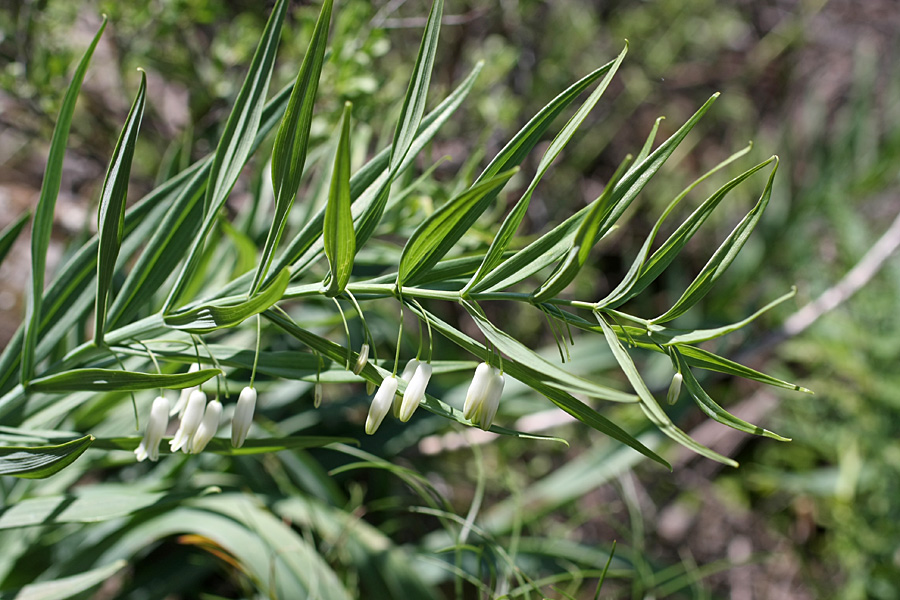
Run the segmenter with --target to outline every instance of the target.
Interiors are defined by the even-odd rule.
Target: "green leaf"
[[[632,156],[628,155],[619,166],[601,194],[591,206],[589,211],[574,236],[571,247],[565,259],[551,275],[545,283],[533,293],[533,302],[542,302],[554,298],[566,288],[574,279],[587,260],[594,245],[611,228],[612,222],[604,222],[613,207],[612,201],[614,189],[625,173],[632,161]]]
[[[282,269],[277,278],[267,287],[255,296],[249,299],[235,303],[227,299],[220,300],[204,304],[173,314],[164,316],[163,320],[167,326],[184,331],[198,334],[211,332],[219,329],[233,327],[241,323],[248,318],[264,311],[280,300],[284,294],[290,279],[290,273],[288,269]]]
[[[736,257],[759,221],[770,199],[775,176],[778,166],[778,158],[773,156],[774,166],[759,201],[726,238],[695,279],[671,308],[660,316],[655,318],[651,322],[660,323],[672,320],[685,313],[707,293]]]
[[[287,0],[278,0],[270,16],[252,60],[248,73],[236,100],[215,153],[204,198],[204,220],[185,261],[164,305],[164,312],[169,312],[183,293],[200,261],[205,240],[218,218],[218,214],[240,174],[253,148],[253,143],[260,124],[286,10]]]
[[[762,436],[781,441],[790,441],[790,439],[781,436],[770,431],[751,424],[731,414],[714,401],[706,392],[699,383],[682,355],[677,348],[671,348],[671,354],[678,370],[682,374],[684,385],[700,409],[711,418],[716,421],[739,431]]]
[[[523,364],[513,360],[504,360],[503,365],[504,372],[527,385],[547,398],[557,406],[583,423],[626,445],[671,470],[669,463],[628,433],[587,405],[568,393],[540,380],[540,373]],[[423,310],[412,304],[406,305],[421,318],[427,318],[431,326],[460,347],[484,361],[491,360],[491,353],[484,346],[450,325],[432,313]],[[495,424],[490,431],[497,431]],[[428,407],[427,403],[422,406]]]
[[[343,292],[351,276],[356,249],[356,239],[354,234],[350,192],[350,118],[352,107],[351,102],[346,102],[342,117],[340,141],[338,145],[330,191],[325,213],[323,237],[325,251],[331,270],[326,294],[332,297]]]
[[[14,446],[0,447],[0,475],[6,475],[31,479],[41,479],[51,476],[74,462],[91,444],[94,439],[90,434],[81,438],[57,445],[35,446]]]
[[[356,229],[356,248],[362,248],[374,232],[383,215],[391,185],[399,173],[403,171],[421,147],[414,147],[424,113],[440,31],[444,4],[443,0],[434,0],[428,17],[414,68],[391,146],[387,174],[376,189],[371,206],[361,214]]]
[[[124,216],[126,199],[135,143],[140,129],[146,96],[146,75],[142,69],[140,86],[116,145],[106,175],[101,193],[98,220],[98,234],[99,238],[98,253],[94,343],[99,346],[103,346],[109,292],[124,231]]]
[[[92,569],[79,574],[54,580],[29,584],[19,589],[0,591],[0,600],[65,600],[84,593],[99,585],[127,566],[127,561],[119,560],[98,568]]]
[[[297,450],[324,446],[335,443],[354,444],[358,445],[358,441],[354,438],[329,436],[292,436],[286,437],[259,439],[247,439],[240,448],[233,447],[230,438],[213,438],[203,451],[218,454],[236,456],[251,455],[271,453],[287,450]],[[114,438],[96,438],[92,449],[134,451],[143,439],[139,437],[116,437]],[[169,450],[167,442],[172,438],[165,438],[160,446],[160,454],[179,454]]]
[[[26,212],[3,230],[0,234],[0,265],[3,262],[18,236],[24,228],[31,216],[30,212]]]
[[[716,461],[730,466],[737,467],[737,462],[714,451],[700,444],[691,438],[674,424],[657,402],[641,377],[631,358],[614,331],[606,322],[600,312],[594,312],[596,317],[614,355],[627,378],[639,396],[641,408],[650,421],[659,428],[661,432],[685,447],[701,455]]]
[[[42,305],[47,252],[51,235],[56,202],[61,182],[62,169],[67,141],[76,102],[90,59],[105,28],[107,21],[105,16],[100,28],[79,63],[72,80],[66,92],[52,137],[47,164],[32,227],[31,246],[32,272],[30,294],[26,294],[26,317],[21,359],[20,380],[24,385],[33,377],[35,363],[35,352],[42,315]]]
[[[332,11],[333,0],[324,0],[310,43],[294,84],[288,105],[275,139],[272,155],[272,179],[275,197],[275,214],[266,239],[259,265],[250,288],[250,296],[257,292],[269,268],[276,248],[283,234],[289,213],[295,200],[305,165],[314,105],[324,60]]]
[[[529,186],[504,221],[475,275],[464,289],[470,288],[500,263],[527,211],[532,194],[544,175],[569,142],[604,93],[629,49],[627,45],[614,62],[605,65],[584,79],[592,80],[605,72],[605,77],[563,129],[559,132],[545,152]],[[549,123],[558,113],[557,108],[566,104],[572,89],[579,89],[579,85],[575,84],[546,106],[533,120],[537,124]],[[523,131],[529,131],[531,127],[527,126]]]
[[[634,395],[597,384],[586,379],[570,373],[554,363],[546,359],[491,323],[477,304],[464,299],[463,305],[478,327],[495,348],[529,371],[531,376],[526,382],[531,385],[533,379],[547,383],[549,378],[565,386],[568,392],[584,394],[593,397],[616,402],[634,403],[639,399]],[[506,371],[509,367],[509,361],[504,359],[503,366]]]
[[[657,263],[651,258],[652,267],[644,268],[651,247],[664,221],[687,194],[717,171],[750,151],[753,144],[749,144],[746,148],[730,156],[693,182],[671,201],[655,224],[621,283],[604,298],[596,303],[597,308],[613,307],[618,306],[639,293],[667,266],[693,234],[693,231],[682,237],[678,232],[688,228],[687,223],[692,221],[697,213],[688,218],[653,257],[662,257],[663,262]],[[707,200],[698,211],[712,202],[717,203],[731,188],[726,185]],[[698,219],[702,222],[709,213]],[[720,197],[714,200],[720,192]],[[736,181],[734,186],[741,182]]]
[[[500,291],[524,280],[569,253],[577,229],[594,205],[589,205],[502,263],[476,285],[472,286],[470,292]],[[693,127],[711,106],[719,94],[714,94],[685,124],[646,158],[630,169],[614,189],[610,201],[614,205],[604,220],[609,225],[615,223],[646,184],[658,171]]]
[[[357,236],[356,247],[361,248],[367,238],[361,236],[360,230],[369,213],[374,213],[379,208],[375,205],[390,174],[387,170],[391,148],[387,146],[351,177],[350,184],[351,201],[355,209],[359,208],[360,217],[355,217]],[[483,66],[480,61],[463,82],[433,111],[424,118],[406,160],[400,167],[399,172],[403,172],[412,162],[414,157],[426,145],[460,105],[471,90]],[[292,240],[288,246],[277,260],[275,268],[279,269],[299,263],[294,273],[300,272],[308,265],[317,260],[323,250],[322,235],[325,208],[322,208]]]
[[[217,369],[202,369],[193,373],[171,374],[158,374],[94,368],[72,370],[36,379],[29,383],[28,390],[32,392],[53,393],[65,393],[85,391],[107,392],[112,391],[135,391],[159,388],[168,389],[181,389],[199,385],[223,373]]]
[[[488,194],[500,188],[517,172],[517,168],[505,172],[473,186],[458,196],[445,203],[422,223],[409,239],[401,255],[397,282],[400,286],[413,283],[418,275],[426,273],[437,263],[470,228],[487,207]]]

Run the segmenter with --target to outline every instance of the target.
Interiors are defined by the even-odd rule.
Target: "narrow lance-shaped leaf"
[[[503,255],[513,238],[527,211],[532,194],[544,175],[575,134],[585,119],[603,95],[625,56],[628,49],[627,45],[614,62],[601,68],[607,73],[598,86],[561,131],[557,135],[543,155],[537,171],[527,189],[502,224],[481,265],[466,287],[468,289],[499,264],[503,260]]]
[[[618,306],[637,294],[645,288],[656,275],[650,270],[643,270],[651,247],[663,223],[684,197],[698,185],[720,169],[749,152],[752,147],[751,144],[742,150],[732,155],[695,180],[677,196],[671,201],[657,221],[619,285],[604,298],[594,305],[598,308],[604,308],[608,306]],[[666,257],[666,263],[658,265],[663,268],[671,261],[683,245],[676,248],[673,240],[679,239],[676,231],[662,247],[669,248],[670,255]],[[713,195],[702,206],[712,202],[718,202],[714,198],[721,193],[723,198],[730,188],[726,185]],[[684,237],[683,243],[686,243],[690,235]],[[685,223],[689,222],[694,218],[693,214]],[[681,225],[677,231],[681,231],[685,224]],[[741,183],[737,181],[734,185]]]
[[[306,161],[313,110],[324,59],[332,10],[333,0],[324,0],[308,49],[295,81],[288,105],[275,139],[272,156],[272,177],[275,199],[275,212],[250,291],[251,297],[258,290],[269,268],[276,248],[283,234],[288,215],[294,203]]]
[[[187,332],[199,334],[236,326],[248,318],[264,311],[280,300],[284,294],[290,279],[290,273],[288,269],[282,269],[274,281],[267,287],[254,296],[241,302],[233,303],[222,301],[200,305],[178,313],[163,316],[167,326]]]
[[[627,351],[619,340],[615,333],[599,312],[594,312],[596,317],[602,329],[608,343],[615,357],[630,383],[637,393],[641,401],[640,406],[647,417],[666,435],[683,446],[711,459],[734,467],[739,466],[737,462],[714,451],[698,443],[675,425],[657,402],[641,377]]]
[[[733,230],[675,304],[668,311],[656,318],[651,322],[660,323],[672,320],[685,313],[705,295],[731,264],[759,221],[770,199],[775,176],[778,166],[778,158],[774,157],[774,166],[761,196],[756,205]]]
[[[30,212],[25,212],[17,219],[3,230],[0,234],[0,265],[3,262],[12,246],[27,223],[31,215]]]
[[[35,363],[34,357],[41,320],[42,305],[46,264],[46,256],[51,234],[56,201],[61,183],[62,168],[66,145],[76,102],[90,59],[103,32],[107,22],[105,17],[100,28],[79,63],[72,80],[66,92],[52,136],[48,160],[32,227],[31,246],[32,273],[30,294],[26,294],[26,310],[25,327],[21,357],[20,379],[23,384],[27,383],[33,375]]]
[[[85,391],[134,391],[159,388],[168,389],[181,389],[202,384],[213,377],[223,374],[219,369],[202,369],[191,373],[173,374],[160,374],[93,368],[69,370],[68,371],[36,379],[29,383],[30,392],[55,393],[65,393]]]
[[[603,223],[613,207],[613,191],[631,164],[632,158],[629,154],[619,166],[600,196],[592,205],[590,210],[575,235],[569,252],[565,260],[561,263],[544,284],[533,293],[533,302],[542,302],[554,298],[568,286],[586,262],[595,243],[611,227],[611,223]]]
[[[324,446],[336,443],[352,444],[359,445],[355,438],[330,436],[291,436],[285,437],[246,440],[240,448],[233,447],[230,439],[220,438],[212,438],[203,451],[223,455],[240,456],[272,453],[287,450],[297,450]],[[118,437],[114,438],[96,438],[94,445],[95,449],[132,451],[137,448],[141,441],[140,437]],[[163,443],[160,448],[160,454],[171,454],[167,444]],[[170,437],[163,440],[168,441]]]
[[[677,348],[671,348],[671,355],[679,372],[682,374],[684,385],[700,409],[712,419],[736,430],[781,441],[790,441],[790,439],[783,437],[768,430],[758,427],[731,414],[714,401],[706,392],[699,383],[682,355]]]
[[[343,292],[351,275],[356,249],[356,239],[354,235],[350,190],[350,119],[352,108],[351,102],[346,102],[344,108],[341,125],[341,133],[336,156],[330,191],[325,213],[323,237],[325,251],[331,269],[326,295],[335,296]]]
[[[428,17],[414,68],[395,131],[389,157],[388,175],[376,193],[372,208],[363,214],[356,228],[356,247],[361,249],[374,232],[382,217],[386,205],[391,184],[407,162],[408,155],[419,130],[425,108],[441,26],[444,0],[434,0]]]
[[[141,69],[141,81],[139,89],[118,140],[111,159],[101,193],[98,220],[98,233],[99,237],[98,252],[94,343],[102,347],[105,328],[109,292],[123,235],[126,197],[134,150],[142,119],[146,96],[146,75]]]
[[[483,279],[471,288],[471,292],[497,291],[508,288],[536,273],[570,251],[572,237],[593,205],[584,208],[561,224],[502,263]],[[693,127],[711,106],[719,94],[714,94],[689,120],[645,159],[630,169],[615,188],[611,200],[614,206],[604,221],[608,224],[615,223],[637,195],[671,155]]]
[[[248,73],[236,100],[215,153],[204,198],[204,220],[185,261],[164,305],[164,312],[168,312],[180,298],[200,261],[205,240],[217,220],[219,211],[226,200],[251,152],[262,115],[286,11],[286,0],[278,0],[270,16],[252,60]]]
[[[425,273],[441,259],[470,228],[487,207],[485,199],[488,194],[501,187],[517,172],[517,168],[500,174],[472,187],[443,205],[425,220],[416,230],[408,241],[401,256],[398,272],[398,286],[413,283],[416,276]]]
[[[91,444],[94,439],[90,434],[81,438],[57,445],[37,446],[9,446],[0,448],[0,476],[7,475],[22,478],[35,479],[46,478],[58,472],[76,460]]]

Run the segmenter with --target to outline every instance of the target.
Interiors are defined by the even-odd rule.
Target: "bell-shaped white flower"
[[[483,401],[477,413],[476,417],[479,425],[482,429],[489,430],[499,407],[499,401],[505,385],[505,378],[497,368],[491,367],[491,375]]]
[[[403,422],[408,422],[424,397],[426,389],[432,373],[432,368],[430,364],[424,363],[420,363],[416,369],[404,392],[399,413],[399,419]]]
[[[186,408],[187,402],[192,392],[199,389],[199,385],[182,389],[178,399],[170,411],[170,416],[177,414],[179,419],[183,418],[184,413]],[[199,371],[201,367],[199,363],[193,363],[189,368],[188,373],[193,373]]]
[[[168,425],[169,417],[169,400],[162,395],[154,399],[151,408],[150,417],[142,440],[138,447],[134,452],[138,461],[142,461],[148,458],[152,461],[157,461],[159,456],[159,445]]]
[[[464,417],[471,420],[478,412],[484,402],[489,384],[492,378],[491,366],[483,362],[477,367],[471,384],[468,389],[463,410]]]
[[[394,396],[396,395],[398,384],[398,379],[392,375],[385,378],[373,398],[368,414],[365,427],[366,434],[374,434],[391,408]]]
[[[674,376],[670,384],[667,396],[667,401],[669,405],[674,405],[677,401],[680,395],[683,378],[682,374],[678,371]]]
[[[414,358],[407,363],[400,377],[402,379],[409,384],[413,376],[420,364],[418,360]],[[402,396],[397,395],[393,401],[393,416],[399,419],[402,402]]]
[[[240,448],[243,444],[249,431],[254,415],[257,397],[257,393],[254,388],[246,387],[241,391],[232,420],[232,431],[231,438],[233,447]]]
[[[323,387],[321,383],[317,382],[314,387],[314,408],[319,408],[321,404],[323,397]]]
[[[352,369],[352,371],[355,375],[359,375],[367,363],[368,359],[369,351],[369,343],[364,343],[361,348],[356,361]]]
[[[214,400],[207,405],[201,422],[189,444],[185,449],[187,453],[196,454],[202,452],[209,442],[214,436],[218,429],[223,408],[222,404],[218,400]]]
[[[206,394],[201,390],[195,390],[190,395],[179,428],[170,443],[170,447],[173,452],[183,448],[187,452],[190,448],[189,444],[204,416],[206,405]]]

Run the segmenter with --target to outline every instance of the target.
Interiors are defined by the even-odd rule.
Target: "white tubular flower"
[[[188,453],[195,454],[202,452],[209,442],[214,436],[218,429],[223,407],[219,401],[215,400],[207,405],[203,418],[196,432],[193,436],[188,447],[184,448]]]
[[[168,425],[169,417],[169,400],[162,395],[154,399],[151,409],[149,421],[146,428],[143,439],[138,447],[134,452],[138,461],[142,461],[148,458],[152,461],[157,462],[159,455],[159,445]]]
[[[241,392],[235,410],[232,421],[232,431],[231,438],[233,447],[240,448],[243,444],[249,431],[254,415],[257,397],[257,393],[254,388],[244,387]]]
[[[477,414],[478,425],[484,430],[489,430],[499,407],[499,401],[505,385],[505,378],[497,368],[492,367],[490,380],[486,390],[484,400]]]
[[[384,379],[373,399],[367,417],[365,428],[366,433],[370,435],[374,434],[391,408],[394,396],[396,395],[398,384],[398,379],[393,375]]]
[[[367,363],[369,351],[369,343],[364,343],[361,348],[356,362],[353,367],[352,371],[355,375],[359,375]]]
[[[677,401],[680,395],[683,378],[682,374],[678,371],[674,376],[670,384],[667,395],[667,401],[669,405],[674,405]]]
[[[321,404],[323,397],[323,388],[322,384],[317,382],[314,387],[314,408],[319,408]]]
[[[195,390],[190,395],[179,428],[170,443],[171,452],[184,448],[186,452],[189,448],[189,443],[194,435],[203,418],[206,405],[206,394],[200,390]]]
[[[424,397],[426,389],[432,373],[432,368],[430,364],[424,363],[420,363],[416,369],[404,392],[399,413],[399,419],[403,422],[408,422],[421,401]]]
[[[180,420],[183,416],[187,402],[192,392],[200,388],[197,386],[182,389],[178,399],[170,412],[170,416],[177,414]],[[200,370],[200,365],[197,363],[193,363],[190,367],[188,371],[189,374]]]
[[[420,363],[418,360],[414,358],[407,363],[400,377],[409,384]],[[395,396],[393,403],[393,416],[399,419],[402,402],[402,396]]]
[[[477,367],[471,384],[468,389],[463,410],[464,417],[470,420],[477,414],[485,399],[489,384],[492,378],[491,368],[488,364],[483,362]]]

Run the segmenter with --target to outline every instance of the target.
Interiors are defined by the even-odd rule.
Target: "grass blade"
[[[99,585],[127,566],[127,561],[119,560],[104,566],[89,570],[79,574],[54,580],[29,584],[17,590],[8,590],[0,591],[0,600],[63,600],[77,596],[86,592]]]
[[[338,443],[359,445],[355,438],[328,436],[292,436],[276,438],[256,439],[247,439],[240,448],[233,447],[230,439],[222,438],[213,438],[203,451],[222,455],[241,456],[272,453],[287,450],[298,450],[325,446],[331,444]],[[92,446],[96,449],[132,451],[136,449],[143,438],[133,437],[97,438]],[[160,446],[160,454],[179,454],[170,451],[169,444],[163,442]],[[164,438],[164,442],[168,441],[172,438]]]
[[[354,234],[350,192],[350,117],[352,109],[351,102],[346,102],[344,108],[341,125],[341,133],[338,145],[330,191],[325,213],[323,236],[325,252],[331,269],[326,294],[333,297],[343,292],[351,275],[356,249],[356,239]]]
[[[146,75],[142,69],[140,86],[114,150],[102,188],[98,219],[98,251],[94,343],[102,347],[105,328],[109,292],[124,231],[124,219],[125,205],[135,143],[140,129],[146,96]]]
[[[31,213],[26,211],[17,219],[0,233],[0,265],[3,262],[14,243],[30,218]]]
[[[310,43],[294,84],[285,114],[276,135],[272,156],[272,178],[275,196],[275,214],[264,245],[260,262],[250,289],[250,296],[256,293],[268,271],[276,248],[283,234],[288,215],[294,203],[306,161],[313,110],[324,59],[332,10],[333,0],[324,0]]]
[[[0,447],[0,476],[4,475],[32,479],[40,479],[48,477],[58,472],[75,461],[90,446],[94,439],[90,434],[81,438],[57,445],[37,446],[14,446]]]
[[[35,365],[35,352],[42,315],[42,305],[47,251],[50,239],[56,202],[61,182],[62,168],[67,141],[76,102],[90,59],[103,32],[107,22],[105,17],[100,28],[80,61],[64,98],[53,134],[40,197],[33,222],[31,239],[32,277],[30,294],[26,295],[26,314],[24,335],[21,356],[20,380],[24,385],[32,378]]]

